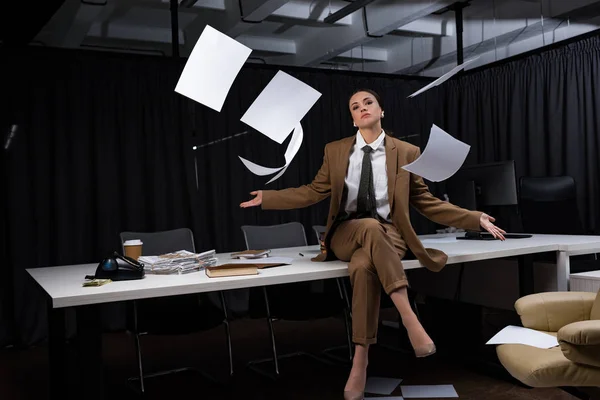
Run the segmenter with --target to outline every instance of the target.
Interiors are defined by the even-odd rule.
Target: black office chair
[[[574,179],[570,176],[556,176],[554,177],[521,177],[519,181],[519,204],[524,232],[530,233],[549,234],[584,235],[589,233],[584,230],[581,220],[577,202],[576,184]],[[571,257],[571,273],[586,272],[600,269],[600,260],[597,260],[597,255]]]
[[[338,280],[336,280],[336,287],[332,287],[330,280],[324,280],[325,290],[318,294],[311,290],[311,282],[302,282],[264,287],[250,292],[250,316],[254,318],[266,317],[268,323],[271,339],[273,355],[272,359],[252,361],[247,365],[256,372],[271,378],[280,376],[279,365],[279,359],[302,355],[309,356],[320,361],[324,361],[307,353],[299,352],[278,356],[273,326],[273,321],[277,319],[299,321],[323,318],[329,317],[339,312],[343,312],[348,344],[348,358],[343,361],[350,361],[352,357],[351,335],[348,321],[349,309],[345,296]],[[245,238],[246,246],[249,250],[307,246],[307,241],[303,225],[295,222],[280,225],[266,226],[241,226]],[[268,362],[273,362],[275,375],[265,371],[259,366]],[[331,349],[326,349],[324,353],[328,355]],[[336,358],[333,354],[329,357]]]
[[[166,335],[179,335],[211,329],[224,323],[229,357],[229,374],[233,374],[232,352],[230,331],[226,303],[222,292],[218,292],[221,308],[211,302],[207,294],[195,294],[174,296],[150,299],[136,300],[129,304],[128,310],[127,327],[134,335],[139,371],[139,377],[129,378],[130,382],[139,380],[139,385],[141,392],[145,392],[144,380],[153,377],[186,371],[192,371],[199,372],[206,377],[213,380],[211,376],[193,368],[187,367],[147,374],[143,373],[142,353],[140,343],[140,337],[147,334]],[[157,232],[124,232],[120,234],[121,244],[128,240],[137,239],[143,242],[142,251],[144,255],[158,255],[183,250],[195,252],[195,246],[192,231],[186,228]]]

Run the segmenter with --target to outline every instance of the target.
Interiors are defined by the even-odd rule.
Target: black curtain
[[[258,209],[240,210],[239,203],[248,199],[250,190],[266,188],[275,189],[309,183],[321,166],[325,143],[355,133],[348,110],[348,98],[357,87],[368,87],[380,92],[387,110],[384,126],[398,136],[418,134],[408,139],[418,145],[425,142],[432,123],[440,124],[441,104],[435,91],[408,101],[407,96],[426,84],[428,80],[325,71],[285,70],[322,93],[322,97],[302,121],[305,135],[301,149],[283,177],[266,187],[267,179],[254,176],[240,162],[238,155],[262,165],[283,166],[286,143],[279,145],[241,123],[239,119],[280,68],[252,64],[244,68],[234,83],[221,113],[218,113],[173,92],[186,60],[91,52],[28,48],[3,54],[9,67],[2,77],[4,91],[1,123],[5,130],[18,123],[19,129],[8,151],[2,153],[4,197],[2,259],[3,282],[1,324],[0,343],[32,344],[46,336],[45,297],[26,272],[28,268],[98,262],[107,254],[120,248],[118,234],[122,231],[153,231],[187,227],[194,231],[198,250],[214,249],[223,252],[241,249],[245,246],[240,228],[244,224],[271,224],[294,220],[303,222],[310,243],[317,242],[310,226],[325,223],[328,201],[309,209],[284,212],[263,212]],[[106,307],[109,317],[112,311],[117,321],[107,321],[109,329],[121,327],[122,307]],[[230,136],[248,129],[247,134],[193,151],[192,147]]]
[[[325,143],[354,134],[347,101],[354,90],[365,86],[381,93],[386,114],[383,125],[397,137],[416,136],[404,139],[423,148],[427,142],[432,122],[472,146],[467,164],[515,159],[518,176],[568,174],[576,178],[585,225],[592,228],[598,214],[598,163],[600,38],[594,37],[461,76],[410,100],[406,97],[427,83],[422,79],[325,70],[283,69],[323,94],[302,121],[305,135],[300,151],[284,175],[274,183],[264,186],[271,177],[256,177],[244,168],[238,156],[269,167],[282,166],[287,142],[277,144],[240,122],[241,116],[280,68],[263,65],[245,65],[233,85],[220,114],[173,92],[185,60],[116,54],[32,48],[3,54],[2,106],[0,125],[6,132],[13,123],[20,127],[8,151],[2,151],[2,210],[0,224],[2,235],[0,342],[30,344],[46,337],[45,298],[24,270],[44,266],[99,262],[106,253],[119,249],[118,232],[126,230],[149,231],[188,227],[194,231],[198,249],[225,252],[245,248],[240,226],[246,224],[272,224],[296,220],[304,224],[310,244],[316,242],[310,226],[325,223],[328,201],[304,210],[275,212],[238,208],[252,190],[298,186],[310,182],[320,167]],[[414,224],[419,233],[431,232],[435,226],[413,212]],[[245,131],[249,133],[195,150],[191,148]],[[430,184],[437,195],[438,186]]]
[[[53,50],[11,52],[3,78],[3,86],[6,90],[3,125],[18,124],[18,131],[3,159],[4,165],[5,222],[8,234],[3,244],[2,270],[10,276],[10,285],[1,293],[6,316],[1,325],[10,326],[16,342],[28,344],[46,336],[45,298],[25,270],[36,267],[99,262],[103,257],[120,248],[118,233],[125,230],[150,231],[192,226],[191,185],[194,177],[186,156],[191,145],[184,124],[188,119],[180,115],[182,98],[172,91],[177,81],[179,65],[148,57],[126,57],[104,53],[81,53]]]
[[[520,176],[545,176],[568,175],[573,176],[577,184],[579,208],[584,226],[590,231],[599,229],[597,223],[600,210],[600,165],[598,159],[600,152],[600,37],[597,32],[592,36],[558,47],[477,71],[473,71],[446,83],[444,97],[445,125],[454,136],[473,146],[465,164],[515,160],[517,180]]]

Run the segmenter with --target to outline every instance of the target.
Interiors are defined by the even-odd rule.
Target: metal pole
[[[464,61],[463,48],[463,10],[464,6],[463,3],[455,3],[454,7],[455,15],[456,30],[457,50],[457,65],[461,65]]]
[[[178,0],[170,0],[171,23],[172,43],[172,54],[173,58],[179,58],[179,38],[178,15]]]

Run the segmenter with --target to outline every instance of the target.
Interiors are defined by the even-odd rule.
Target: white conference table
[[[83,287],[84,277],[95,273],[97,264],[87,264],[27,269],[29,274],[48,296],[49,348],[51,383],[51,399],[65,398],[66,362],[62,354],[64,350],[64,309],[73,307],[77,310],[79,378],[74,380],[83,391],[91,385],[95,388],[93,393],[86,391],[86,395],[103,398],[103,385],[98,385],[102,375],[102,343],[99,322],[95,308],[98,304],[194,293],[219,291],[344,277],[348,276],[347,263],[339,261],[317,262],[310,261],[319,251],[318,246],[272,249],[272,256],[293,257],[293,263],[289,265],[263,269],[256,275],[215,278],[209,278],[203,271],[179,275],[158,275],[148,274],[140,280],[114,282],[98,287]],[[522,286],[521,294],[532,292],[532,265],[522,265],[522,257],[538,253],[556,252],[558,291],[568,290],[570,270],[569,263],[570,256],[600,252],[600,236],[544,235],[535,234],[532,238],[510,239],[505,241],[457,240],[456,236],[464,234],[440,234],[420,236],[425,247],[443,250],[448,256],[448,264],[453,264],[511,257],[520,257],[520,279],[531,281],[526,289]],[[417,260],[403,260],[404,269],[424,268]],[[230,258],[230,253],[216,255],[222,260]]]

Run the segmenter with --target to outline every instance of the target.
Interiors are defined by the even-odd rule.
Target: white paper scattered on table
[[[368,377],[365,388],[365,393],[375,394],[379,394],[388,395],[392,393],[402,381],[402,379],[393,378],[377,377]]]
[[[283,175],[297,153],[298,152],[303,140],[303,129],[300,123],[298,123],[294,130],[294,132],[284,155],[285,161],[285,165],[278,168],[273,168],[261,166],[246,159],[238,155],[240,159],[249,170],[256,175],[260,176],[264,176],[279,172],[279,173],[266,183],[268,184],[274,181]]]
[[[175,91],[216,111],[220,112],[229,91],[237,75],[249,56],[252,50],[237,41],[207,25],[200,36],[191,53],[176,86]]]
[[[486,344],[494,345],[499,344],[522,344],[540,348],[546,349],[558,346],[557,338],[551,335],[531,329],[522,327],[509,325],[492,337]]]
[[[255,100],[240,120],[280,144],[284,141],[320,97],[321,93],[299,80],[282,71],[278,72]]]
[[[459,396],[456,391],[452,385],[404,385],[400,387],[402,391],[402,395],[405,399],[412,398],[454,398]]]
[[[450,135],[434,124],[431,129],[429,139],[426,147],[424,151],[418,159],[411,163],[402,167],[403,169],[427,179],[433,182],[438,182],[447,179],[456,173],[460,168],[464,162],[470,150],[470,146],[454,138]]]
[[[441,76],[441,77],[422,88],[407,97],[412,98],[434,87],[438,86],[446,81],[456,74],[461,70],[471,63],[478,59],[480,57],[476,57],[469,60],[457,66],[447,73]]]
[[[246,259],[226,259],[222,260],[220,258],[216,265],[231,264],[288,264],[292,264],[294,258],[288,257],[265,257],[267,258],[253,259],[252,260]]]

